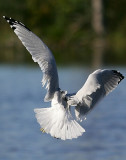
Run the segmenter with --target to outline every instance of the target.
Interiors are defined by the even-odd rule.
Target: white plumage
[[[97,70],[91,74],[89,76],[87,80],[81,89],[75,94],[69,94],[65,91],[61,91],[59,87],[59,81],[56,64],[55,60],[52,53],[44,43],[22,23],[11,18],[3,16],[7,21],[18,37],[29,52],[32,56],[33,61],[38,63],[43,73],[42,86],[46,85],[47,93],[44,100],[47,101],[51,101],[51,107],[34,109],[36,116],[37,120],[41,127],[43,132],[49,133],[53,137],[62,139],[63,140],[76,138],[82,135],[85,129],[81,127],[79,123],[74,119],[71,113],[71,107],[74,106],[75,108],[75,115],[77,120],[83,120],[85,116],[97,103],[101,99],[108,94],[114,89],[116,88],[118,84],[124,77],[121,73],[115,70],[100,70],[102,69]]]

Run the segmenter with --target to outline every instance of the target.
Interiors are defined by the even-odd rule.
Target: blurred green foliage
[[[1,0],[0,5],[0,15],[1,19],[0,32],[0,63],[31,63],[32,61],[30,54],[26,53],[25,49],[20,42],[8,25],[2,18],[3,15],[13,18],[22,22],[43,40],[52,51],[56,59],[57,63],[61,64],[65,62],[66,63],[75,63],[91,64],[93,55],[92,43],[96,36],[92,28],[91,21],[92,17],[91,0],[53,0],[12,0],[14,1],[6,0]],[[126,43],[126,12],[125,8],[126,4],[126,1],[122,0],[118,1],[110,0],[112,1],[107,0],[103,1],[104,15],[104,23],[106,31],[105,35],[105,39],[107,43],[106,50],[104,56],[104,64],[126,64]]]

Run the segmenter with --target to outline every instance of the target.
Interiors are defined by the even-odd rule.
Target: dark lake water
[[[126,160],[126,80],[122,81],[116,90],[115,90],[108,96],[98,104],[96,108],[87,116],[87,120],[82,122],[82,126],[86,129],[86,133],[77,139],[63,141],[52,138],[50,135],[45,134],[41,134],[39,125],[36,121],[33,109],[37,107],[41,107],[50,106],[50,103],[44,103],[43,100],[45,94],[45,90],[41,86],[41,82],[42,74],[39,68],[26,67],[18,66],[0,66],[0,160],[120,160]],[[89,74],[89,70],[82,68],[70,67],[72,68],[66,67],[68,68],[59,68],[60,87],[65,90],[68,90],[68,92],[74,92],[78,90],[83,84]],[[126,76],[126,68],[116,68],[119,70]]]

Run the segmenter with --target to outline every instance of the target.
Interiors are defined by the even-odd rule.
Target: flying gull
[[[24,45],[31,55],[33,60],[38,63],[43,73],[42,84],[43,87],[46,86],[47,91],[46,95],[44,99],[45,102],[51,101],[51,107],[45,108],[40,108],[34,109],[36,116],[37,120],[41,127],[41,131],[45,132],[49,134],[53,137],[58,138],[63,140],[76,138],[82,135],[86,130],[77,122],[84,120],[88,112],[93,109],[96,104],[104,97],[114,90],[124,77],[121,73],[115,70],[111,70],[105,69],[103,70],[99,69],[90,74],[86,81],[80,90],[73,94],[67,94],[67,91],[62,91],[59,87],[59,81],[56,63],[53,54],[40,38],[35,35],[30,29],[20,22],[8,17],[3,16],[10,25],[10,26],[21,41],[23,45]],[[75,119],[71,113],[71,107],[74,107],[75,111]]]

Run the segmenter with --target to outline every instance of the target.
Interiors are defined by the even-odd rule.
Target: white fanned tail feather
[[[85,131],[73,118],[71,114],[69,109],[65,109],[62,105],[58,104],[57,105],[57,106],[50,107],[48,108],[44,108],[34,109],[34,112],[35,110],[37,120],[41,127],[44,132],[48,133],[53,137],[58,138],[63,140],[77,138],[77,137],[82,135]]]

